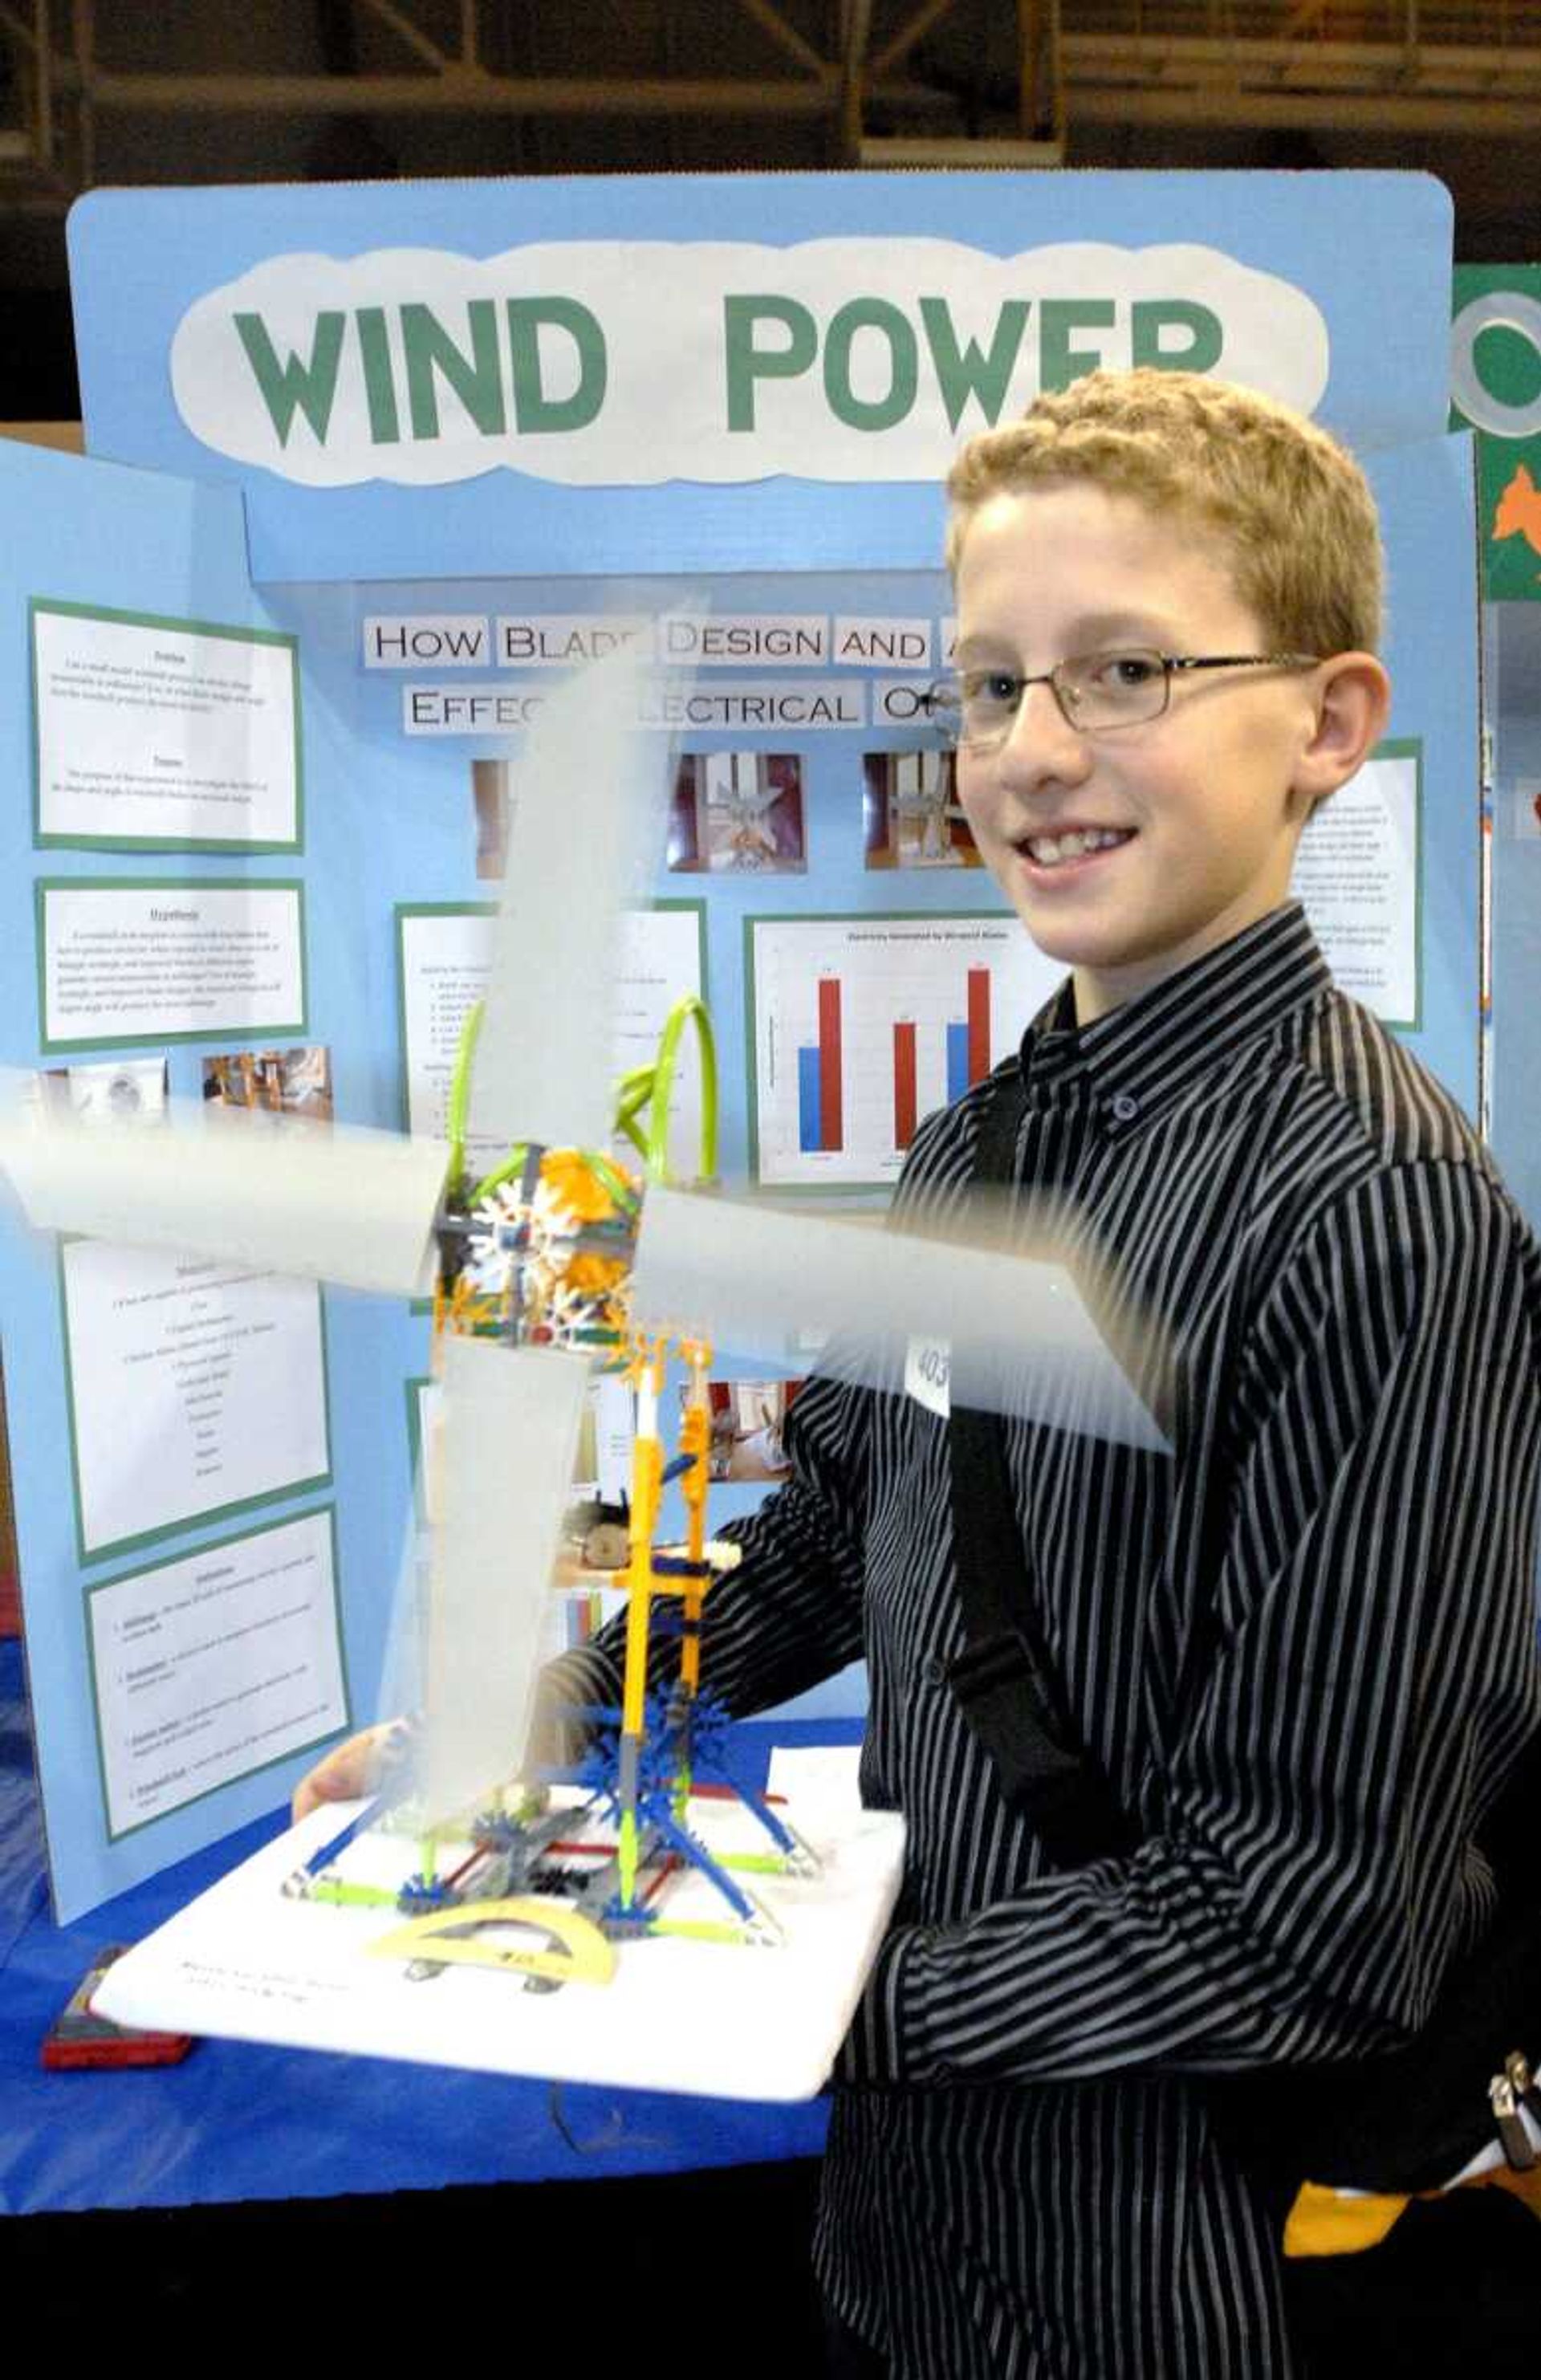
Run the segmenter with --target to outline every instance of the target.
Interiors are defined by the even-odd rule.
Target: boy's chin
[[[1079,924],[1065,917],[1044,914],[1041,905],[1019,899],[1012,904],[1019,922],[1043,956],[1071,968],[1083,965],[1117,964],[1118,938],[1088,929],[1084,921]]]
[[[1025,904],[1016,907],[1018,919],[1042,955],[1074,976],[1090,992],[1097,987],[1098,1010],[1114,1005],[1177,972],[1195,953],[1188,934],[1175,932],[1168,938],[1158,931],[1122,932],[1105,923],[1101,929],[1064,917],[1045,917]]]

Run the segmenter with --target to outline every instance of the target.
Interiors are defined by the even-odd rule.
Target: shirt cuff
[[[930,2079],[917,2021],[915,1970],[927,1938],[922,1927],[894,1928],[881,1943],[834,2068],[832,2081],[843,2087],[880,2087]]]

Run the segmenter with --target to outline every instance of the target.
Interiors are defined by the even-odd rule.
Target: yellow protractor
[[[573,1982],[601,1985],[611,1980],[616,1964],[614,1946],[591,1920],[545,1897],[528,1897],[465,1903],[416,1918],[369,1944],[370,1954],[441,1965],[457,1963],[516,1972],[551,1986]],[[501,1938],[495,1929],[512,1925],[534,1931],[556,1947],[536,1948]]]

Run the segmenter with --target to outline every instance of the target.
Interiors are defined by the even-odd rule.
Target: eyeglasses
[[[922,699],[927,713],[954,745],[971,752],[989,753],[1000,747],[1010,735],[1027,688],[1047,683],[1066,722],[1079,731],[1104,733],[1144,724],[1163,715],[1170,702],[1171,679],[1177,673],[1241,668],[1302,669],[1316,666],[1318,657],[1292,653],[1199,657],[1174,655],[1132,647],[1063,659],[1048,672],[1025,676],[1000,668],[966,669],[935,684]]]

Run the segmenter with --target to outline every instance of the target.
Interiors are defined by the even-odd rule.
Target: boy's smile
[[[1138,724],[1092,732],[1070,724],[1048,684],[1029,686],[998,749],[958,753],[959,794],[983,856],[1035,941],[1073,968],[1080,1021],[1106,1013],[1262,917],[1286,899],[1299,835],[1316,798],[1341,779],[1317,757],[1324,671],[1268,669],[1172,676],[1166,712]],[[1233,586],[1222,545],[1188,515],[1161,516],[1133,497],[1074,480],[991,495],[970,519],[957,574],[958,668],[975,674],[1000,669],[1003,683],[1107,648],[1143,647],[1177,656],[1267,653],[1279,646]]]

